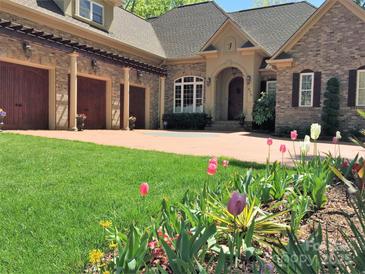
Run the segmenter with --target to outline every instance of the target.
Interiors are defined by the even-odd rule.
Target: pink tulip
[[[273,143],[273,139],[272,138],[268,138],[267,141],[267,145],[271,146]]]
[[[291,140],[293,141],[297,140],[298,134],[296,130],[292,130],[294,131],[291,131],[290,136],[291,136]]]
[[[217,170],[217,165],[213,163],[209,163],[208,167],[207,174],[212,176],[216,174]]]
[[[147,196],[149,192],[149,187],[148,183],[142,183],[140,186],[140,195],[143,197]]]
[[[246,195],[241,195],[237,192],[233,192],[227,206],[228,212],[232,214],[233,216],[237,216],[242,213],[242,212],[246,205]]]
[[[287,149],[286,150],[286,145],[284,144],[283,143],[280,147],[280,152],[284,154],[285,153]]]
[[[209,164],[213,164],[218,165],[218,158],[217,157],[213,157],[209,160]]]
[[[229,161],[227,160],[223,160],[222,163],[223,167],[226,168],[229,166]]]

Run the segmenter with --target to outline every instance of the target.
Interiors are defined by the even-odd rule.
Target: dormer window
[[[79,0],[79,16],[96,23],[100,25],[103,25],[104,21],[104,6],[100,4],[90,0]]]

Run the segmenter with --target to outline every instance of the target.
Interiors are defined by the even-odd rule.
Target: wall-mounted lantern
[[[251,79],[252,79],[250,75],[247,75],[246,78],[247,85],[250,85],[251,81]]]
[[[91,62],[91,66],[93,71],[96,72],[97,72],[98,68],[99,70],[98,64],[96,59],[92,59]]]
[[[207,83],[208,88],[211,84],[211,77],[208,77],[206,83],[207,81]]]
[[[137,71],[137,79],[140,80],[143,76],[143,72],[138,70]]]
[[[23,51],[26,57],[29,58],[32,56],[32,49],[30,43],[27,41],[23,41],[22,45]]]

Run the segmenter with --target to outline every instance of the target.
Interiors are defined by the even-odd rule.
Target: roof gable
[[[286,56],[286,52],[293,48],[302,37],[326,14],[336,3],[340,3],[353,13],[355,15],[365,21],[365,11],[351,0],[326,0],[322,5],[296,32],[278,49],[271,59],[274,60],[283,59],[282,56]]]

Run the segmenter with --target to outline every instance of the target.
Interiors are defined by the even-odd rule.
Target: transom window
[[[357,105],[360,106],[365,106],[365,70],[358,70],[357,73],[358,73],[357,78]]]
[[[174,89],[175,93],[174,98],[174,113],[188,113],[203,112],[203,100],[204,86],[204,82],[203,78],[192,76],[188,76],[180,78],[175,81]]]
[[[299,106],[304,107],[312,107],[313,105],[313,99],[314,79],[314,73],[301,73],[300,76],[300,82],[299,101]]]
[[[269,80],[271,81],[267,81],[266,84],[266,89],[267,93],[275,93],[276,91],[276,87],[277,81],[275,80]]]
[[[79,5],[79,15],[82,17],[101,25],[103,25],[104,17],[104,8],[102,5],[92,1],[93,0],[80,0]]]

